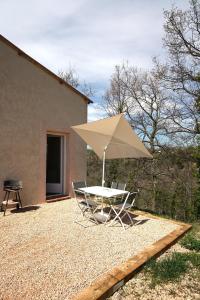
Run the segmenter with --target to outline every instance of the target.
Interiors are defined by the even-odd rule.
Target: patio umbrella
[[[122,113],[113,117],[108,118],[96,121],[75,126],[72,126],[72,128],[87,144],[91,146],[100,159],[103,159],[102,186],[104,186],[105,166],[105,159],[128,158],[152,158],[152,156],[140,140],[124,117]]]

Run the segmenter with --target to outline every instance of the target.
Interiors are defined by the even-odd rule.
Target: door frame
[[[56,193],[52,195],[61,195],[65,194],[66,186],[66,135],[62,133],[56,132],[52,132],[52,131],[50,132],[46,132],[46,163],[47,161],[47,137],[50,136],[60,137],[61,147],[61,166],[60,164],[61,170],[61,179],[62,189],[61,193]],[[46,197],[47,195],[47,181],[46,183]],[[47,169],[47,166],[46,167]]]

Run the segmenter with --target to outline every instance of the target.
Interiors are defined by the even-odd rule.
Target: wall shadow
[[[29,206],[20,208],[18,209],[14,209],[9,212],[13,213],[23,213],[31,211],[35,211],[39,209],[40,207],[41,206],[37,206],[33,205],[34,206]]]

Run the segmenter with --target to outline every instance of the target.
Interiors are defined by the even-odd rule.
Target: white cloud
[[[21,0],[17,1],[9,0],[0,0],[0,7],[1,15],[0,22],[1,34],[2,34],[38,61],[57,73],[58,70],[68,68],[70,64],[75,67],[81,78],[91,83],[99,82],[98,86],[103,84],[108,81],[115,65],[120,63],[124,60],[129,60],[131,64],[143,68],[151,66],[151,60],[152,56],[161,54],[163,27],[163,8],[167,9],[171,7],[173,0],[156,0],[152,1],[146,0],[100,0],[78,0],[74,1],[68,0]],[[177,0],[176,2],[179,7],[185,7],[188,1]]]
[[[88,106],[88,122],[90,122],[98,120],[106,117],[105,111],[103,109],[98,103],[94,103],[89,105]]]

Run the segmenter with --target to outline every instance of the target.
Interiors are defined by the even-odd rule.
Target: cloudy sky
[[[96,108],[99,101],[106,88],[109,84],[109,79],[116,64],[120,64],[123,60],[128,60],[130,64],[134,65],[140,68],[150,68],[152,56],[163,56],[162,44],[163,27],[163,9],[170,9],[174,3],[179,7],[185,9],[188,5],[188,0],[72,0],[28,0],[0,0],[0,10],[1,14],[0,23],[0,33],[23,50],[28,54],[51,70],[56,73],[60,70],[69,69],[69,65],[76,70],[81,80],[84,80],[92,85],[96,92],[94,100],[97,103],[89,107],[89,119],[91,120],[99,117],[99,112]]]

